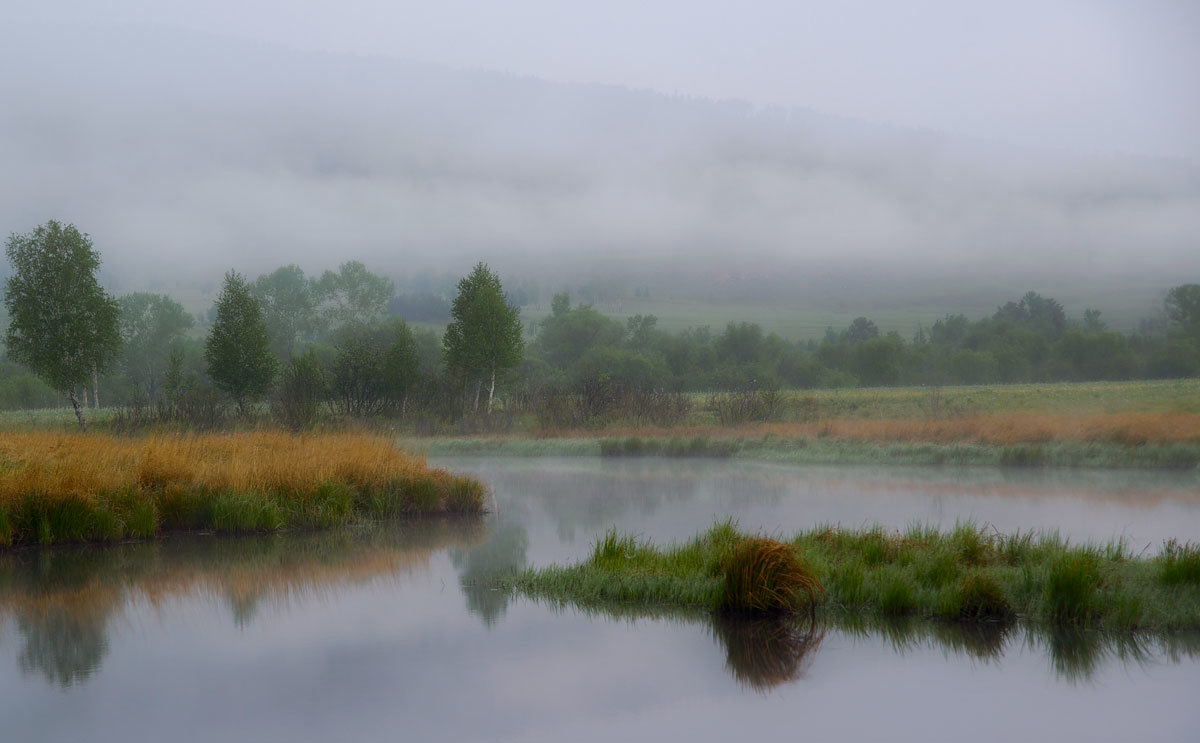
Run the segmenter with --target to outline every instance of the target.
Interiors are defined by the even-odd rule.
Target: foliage
[[[81,428],[85,425],[74,391],[76,386],[84,384],[112,362],[120,345],[117,302],[98,285],[95,275],[101,261],[89,237],[74,226],[51,220],[26,235],[10,235],[5,250],[13,271],[6,282],[4,303],[10,319],[5,338],[8,355],[27,366],[53,388],[69,394]]]
[[[318,313],[326,332],[335,332],[347,326],[369,326],[381,323],[388,315],[388,303],[394,293],[394,284],[390,279],[371,273],[360,261],[350,261],[340,265],[337,272],[325,271],[313,285],[313,292],[318,301]]]
[[[419,375],[419,360],[413,335],[404,320],[394,320],[379,328],[352,327],[344,330],[333,362],[332,387],[336,403],[344,414],[360,417],[381,413],[390,408],[401,408],[409,392],[417,382]]]
[[[316,339],[321,326],[317,313],[317,306],[321,296],[315,281],[306,277],[302,269],[295,265],[288,265],[277,269],[272,273],[259,276],[249,287],[252,295],[259,303],[263,319],[268,331],[272,351],[281,359],[291,359],[295,352],[297,344],[302,341]]]
[[[225,275],[224,285],[216,304],[217,314],[205,345],[205,356],[209,376],[220,389],[233,397],[240,411],[245,412],[247,402],[266,393],[276,373],[278,361],[270,349],[268,334],[258,303],[251,294],[244,278],[234,270]]]
[[[142,389],[149,398],[155,398],[169,364],[169,356],[173,347],[194,324],[194,320],[179,303],[165,295],[138,292],[121,297],[118,301],[120,312],[120,329],[124,347],[124,365],[127,378]]]
[[[320,405],[328,396],[329,380],[314,351],[310,349],[304,353],[294,357],[284,365],[279,385],[272,403],[272,411],[279,422],[290,430],[299,431],[311,428],[316,421]]]
[[[624,338],[625,330],[620,323],[606,317],[591,306],[583,305],[571,309],[569,294],[559,294],[554,297],[553,313],[541,321],[539,333],[535,344],[537,353],[551,365],[568,371],[591,349],[599,347],[618,347]]]
[[[491,410],[497,375],[521,362],[524,347],[523,330],[518,307],[509,304],[503,292],[500,280],[485,264],[480,263],[458,283],[458,294],[453,301],[451,311],[452,321],[446,330],[443,340],[444,355],[446,366],[475,384],[474,408],[478,407],[479,390],[486,379],[490,381],[487,410]]]

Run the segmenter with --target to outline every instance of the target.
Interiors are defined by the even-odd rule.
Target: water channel
[[[1023,625],[967,629],[937,621],[811,628],[715,620],[703,614],[589,611],[543,605],[493,589],[490,577],[530,565],[580,559],[611,526],[659,541],[688,538],[717,519],[733,516],[744,530],[784,535],[818,524],[951,526],[966,519],[1001,530],[1054,529],[1076,541],[1124,539],[1135,553],[1171,538],[1200,539],[1200,477],[1195,473],[1047,471],[898,467],[791,466],[722,461],[459,458],[433,463],[478,475],[495,490],[494,512],[481,522],[407,522],[371,528],[247,537],[188,536],[121,546],[25,550],[0,556],[0,707],[4,741],[613,740],[722,740],[766,734],[820,740],[1200,740],[1200,636],[1130,637],[1088,632],[1054,633]]]

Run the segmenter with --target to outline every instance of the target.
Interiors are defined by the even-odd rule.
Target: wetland
[[[581,562],[611,530],[659,545],[680,544],[725,518],[746,532],[785,537],[822,524],[893,533],[918,525],[948,531],[967,521],[1006,533],[1037,529],[1078,545],[1122,540],[1132,554],[1155,554],[1165,541],[1200,534],[1200,489],[1194,472],[815,466],[724,460],[570,458],[566,459],[442,458],[429,465],[478,478],[493,490],[494,506],[484,519],[432,518],[247,536],[196,534],[146,542],[13,550],[0,557],[0,690],[10,731],[23,740],[159,738],[196,740],[253,735],[262,740],[383,739],[544,740],[658,736],[712,739],[787,729],[798,721],[817,738],[937,738],[1190,739],[1200,727],[1191,697],[1200,680],[1200,635],[1193,632],[1118,632],[1040,622],[946,622],[909,616],[736,619],[689,607],[654,607],[636,603],[572,604],[506,590],[501,583],[534,567]]]

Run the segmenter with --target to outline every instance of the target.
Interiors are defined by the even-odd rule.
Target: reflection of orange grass
[[[424,477],[441,471],[428,469],[423,458],[406,455],[395,447],[390,439],[359,434],[339,434],[304,437],[278,433],[252,433],[228,435],[155,436],[144,439],[121,439],[102,435],[35,432],[0,434],[0,459],[9,469],[0,482],[0,503],[31,493],[62,494],[91,497],[128,488],[181,486],[242,492],[284,492],[306,490],[321,482],[341,482],[364,487],[380,487],[399,477]]]
[[[147,564],[130,554],[130,559],[96,567],[88,579],[68,587],[42,588],[37,581],[5,580],[6,563],[0,559],[0,582],[9,584],[0,592],[0,619],[9,613],[34,621],[58,612],[93,622],[101,622],[139,598],[156,608],[171,600],[187,596],[209,596],[249,603],[262,599],[284,601],[371,581],[392,579],[426,568],[433,553],[445,549],[468,548],[476,544],[480,532],[476,525],[459,522],[436,529],[430,538],[414,540],[412,544],[390,545],[354,544],[335,556],[320,551],[296,557],[285,552],[263,559],[264,555],[239,556],[225,551],[214,560],[211,554],[192,559],[153,558]],[[150,545],[135,545],[113,549],[150,550]],[[87,565],[87,555],[79,556]]]
[[[707,436],[715,438],[754,437],[769,434],[784,437],[823,437],[860,440],[909,442],[1011,444],[1074,440],[1079,441],[1102,441],[1126,444],[1181,442],[1200,442],[1200,414],[1183,412],[1124,412],[1117,413],[1076,414],[1018,413],[970,416],[946,419],[832,419],[806,423],[762,423],[735,427],[625,428],[604,431],[609,436],[669,437],[674,436]],[[569,435],[594,436],[594,431],[580,431]]]

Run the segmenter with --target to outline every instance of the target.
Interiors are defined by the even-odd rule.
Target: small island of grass
[[[823,612],[836,618],[914,616],[948,620],[1024,620],[1116,630],[1200,630],[1200,546],[1169,542],[1153,557],[1135,557],[1123,543],[1072,545],[1055,534],[998,534],[970,523],[947,532],[921,526],[890,534],[882,529],[850,530],[825,525],[799,534],[788,542],[743,533],[726,521],[687,542],[662,548],[614,531],[598,541],[590,558],[580,564],[528,570],[510,581],[510,586],[533,598],[590,607],[605,604],[635,604],[651,607],[696,607],[719,613]]]
[[[427,466],[423,458],[403,454],[389,438],[359,434],[294,435],[262,432],[221,435],[158,435],[135,439],[99,435],[35,432],[0,434],[0,547],[147,538],[169,531],[255,532],[300,528],[322,528],[411,515],[482,514],[487,490],[480,481]]]

